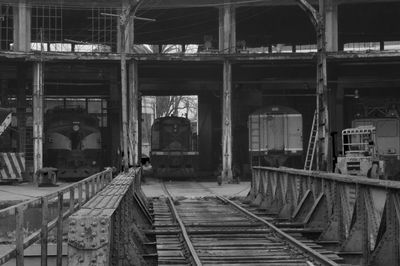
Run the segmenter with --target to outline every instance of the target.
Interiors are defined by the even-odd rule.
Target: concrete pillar
[[[26,131],[26,74],[27,68],[24,63],[20,63],[17,67],[17,94],[16,92],[17,98],[17,116],[18,138],[18,151],[24,153],[25,153]]]
[[[14,51],[26,52],[30,51],[31,47],[31,9],[29,6],[30,3],[26,0],[19,0],[13,7],[13,15],[14,41],[14,45],[13,47]]]
[[[138,121],[139,123],[138,106],[138,102],[139,98],[138,93],[138,66],[137,61],[133,60],[129,62],[129,84],[128,82],[129,101],[128,105],[129,107],[128,124],[129,156],[129,161],[130,165],[134,165],[141,159],[138,158],[139,150],[138,144],[139,142],[138,138],[139,134]]]
[[[222,96],[223,100],[222,106],[223,110],[222,111],[222,178],[224,181],[231,182],[232,180],[232,67],[231,63],[227,60],[225,60],[223,66],[223,92]]]
[[[32,102],[33,108],[32,107],[33,115],[33,132],[34,150],[33,155],[34,173],[43,167],[43,106],[44,94],[43,71],[43,62],[35,62],[33,65],[33,92],[32,96],[33,104]]]
[[[338,51],[338,6],[336,2],[336,0],[325,0],[325,25],[326,47],[326,51],[329,52],[333,52]]]
[[[236,11],[234,6],[230,5],[225,5],[224,7],[220,8],[219,13],[219,51],[226,53],[234,53],[236,49]]]

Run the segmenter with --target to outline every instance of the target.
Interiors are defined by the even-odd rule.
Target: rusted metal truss
[[[305,226],[322,230],[320,240],[337,242],[340,247],[340,252],[355,259],[360,261],[362,265],[396,265],[400,260],[400,236],[399,232],[400,218],[400,183],[393,181],[372,179],[359,177],[291,169],[280,169],[264,167],[253,167],[253,174],[252,187],[247,200],[260,207],[276,213],[281,217],[304,224]]]
[[[136,182],[140,182],[140,170],[131,169],[129,172],[121,174],[114,179],[111,183],[69,219],[68,244],[68,265],[147,265],[143,255],[150,252],[144,244],[149,241],[145,237],[141,232],[141,227],[150,226],[151,222],[147,220],[146,216],[140,206],[147,205],[139,187]]]

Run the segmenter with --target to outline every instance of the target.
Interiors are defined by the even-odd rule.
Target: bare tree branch
[[[157,117],[170,116],[172,115],[177,116],[181,114],[182,110],[186,110],[186,113],[189,117],[189,113],[190,114],[195,117],[197,116],[197,101],[195,96],[156,96],[156,103]]]

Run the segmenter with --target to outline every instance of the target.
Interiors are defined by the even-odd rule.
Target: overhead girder
[[[316,30],[321,26],[322,18],[319,12],[306,0],[296,0],[296,1],[303,11],[305,11],[307,15],[308,15]]]

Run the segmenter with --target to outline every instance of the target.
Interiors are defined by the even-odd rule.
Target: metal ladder
[[[308,145],[307,152],[304,165],[304,170],[306,170],[310,171],[312,168],[313,163],[314,159],[315,151],[317,143],[318,135],[318,127],[317,118],[318,118],[317,114],[318,110],[314,111],[314,115]]]

